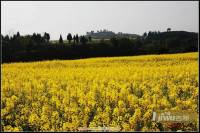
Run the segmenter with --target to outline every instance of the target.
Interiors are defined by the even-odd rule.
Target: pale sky
[[[36,1],[1,1],[1,32],[3,35],[7,34],[11,35],[19,31],[21,35],[29,34],[33,34],[34,32],[44,34],[42,33],[46,32],[50,33],[51,39],[58,39],[60,34],[62,34],[64,40],[69,32],[73,34],[84,34],[88,31],[94,30],[95,31],[99,30],[104,29],[110,30],[117,33],[117,32],[132,33],[141,35],[145,32],[158,30],[162,32],[166,30],[169,26],[173,30],[180,30],[194,32],[198,32],[199,27],[198,8],[198,1],[173,1],[169,2],[165,1],[140,1],[142,2],[136,1],[86,1]]]

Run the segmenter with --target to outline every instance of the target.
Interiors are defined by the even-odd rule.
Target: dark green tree
[[[167,28],[167,32],[170,32],[171,30],[171,28]]]
[[[73,39],[75,45],[76,42],[76,36],[74,34]]]
[[[18,39],[20,37],[20,33],[18,31],[16,36],[17,36]]]
[[[59,43],[62,44],[63,44],[63,40],[61,35],[60,34]]]
[[[146,31],[143,35],[143,38],[146,39],[147,35]]]
[[[45,42],[49,43],[50,38],[50,34],[45,32],[44,35],[44,37],[43,37],[45,40]]]
[[[67,39],[69,42],[70,43],[71,43],[72,37],[71,33],[68,33],[67,38]]]
[[[7,34],[4,38],[4,41],[8,43],[10,40],[9,36]]]
[[[87,40],[85,37],[86,36],[80,36],[80,40],[81,44],[86,44]]]
[[[79,37],[77,33],[75,38],[76,40],[77,45],[79,42]]]

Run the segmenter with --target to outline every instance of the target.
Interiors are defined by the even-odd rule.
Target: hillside
[[[101,31],[93,32],[95,31],[88,32],[86,33],[86,37],[90,36],[94,39],[110,39],[114,37],[120,38],[127,37],[125,38],[135,39],[139,37],[140,37],[140,35],[127,33],[123,33],[121,32],[115,33],[111,31],[103,30],[99,30]]]
[[[147,34],[140,37],[133,39],[128,38],[130,37],[117,37],[115,36],[110,39],[96,39],[92,38],[89,42],[87,37],[81,36],[81,39],[77,38],[79,40],[72,40],[70,43],[68,40],[64,40],[61,44],[59,41],[49,42],[43,37],[39,34],[30,35],[26,36],[21,36],[18,34],[10,38],[7,36],[2,36],[2,62],[7,62],[30,61],[48,60],[57,59],[77,59],[95,57],[120,56],[138,55],[151,54],[160,54],[175,53],[194,52],[198,52],[198,34],[189,32],[181,31],[172,31],[168,32],[150,32]]]

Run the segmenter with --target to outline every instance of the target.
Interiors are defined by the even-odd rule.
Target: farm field
[[[113,127],[120,127],[121,131],[163,131],[165,125],[160,123],[152,122],[152,112],[155,110],[184,110],[197,112],[198,106],[199,83],[198,76],[198,52],[190,53],[155,55],[131,56],[121,57],[114,57],[94,58],[75,60],[59,60],[23,63],[6,63],[1,65],[2,70],[1,85],[1,119],[2,129],[6,131],[78,131],[78,127],[96,127],[100,126]],[[167,130],[176,130],[180,129],[186,131],[196,131],[198,126],[198,121],[192,123],[177,125],[167,125]]]

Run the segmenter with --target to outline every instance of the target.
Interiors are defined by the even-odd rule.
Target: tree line
[[[71,33],[68,33],[67,38],[67,39],[70,45],[72,40],[73,40],[73,44],[79,44],[79,42],[82,44],[84,44],[88,42],[88,41],[91,42],[92,40],[91,41],[91,37],[90,35],[87,39],[85,36],[78,36],[78,34],[77,34],[72,37]],[[59,42],[59,44],[63,44],[63,40],[62,35],[60,35]]]
[[[152,31],[146,32],[141,36],[135,39],[131,39],[127,37],[121,37],[123,38],[115,37],[112,38],[108,41],[102,40],[98,42],[94,42],[90,36],[80,36],[77,34],[72,36],[70,32],[66,37],[67,42],[68,40],[68,45],[64,42],[61,34],[58,42],[54,43],[50,42],[50,34],[45,32],[43,35],[36,33],[31,34],[33,35],[25,35],[23,36],[18,32],[11,37],[7,35],[5,36],[1,35],[2,55],[2,62],[32,61],[42,60],[61,59],[74,59],[91,57],[108,56],[125,56],[129,55],[152,54],[174,53],[187,52],[198,51],[198,35],[197,33],[181,31],[171,31],[171,29],[167,29],[167,32]]]

